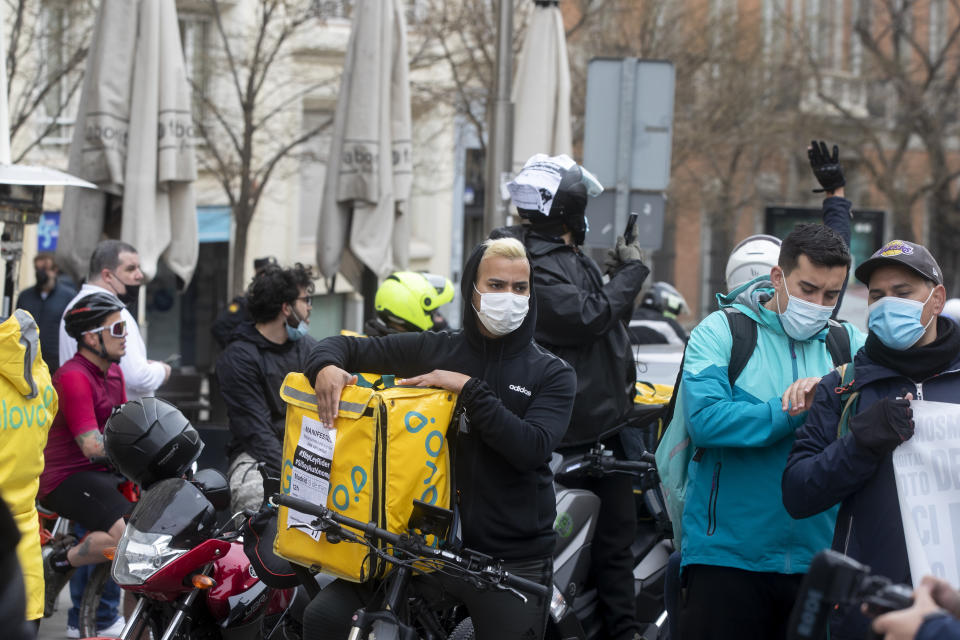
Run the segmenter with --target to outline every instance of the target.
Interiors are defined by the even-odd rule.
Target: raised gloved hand
[[[813,190],[813,193],[832,192],[845,185],[842,167],[839,161],[839,150],[837,145],[833,146],[832,157],[824,141],[811,141],[811,145],[808,149],[808,156],[814,175],[822,188]]]
[[[907,394],[907,398],[884,398],[852,418],[850,422],[850,430],[859,444],[879,454],[883,454],[893,451],[898,445],[914,436],[914,425],[910,403],[911,395]]]
[[[627,262],[634,261],[642,259],[642,253],[639,245],[636,240],[628,244],[622,235],[617,237],[615,248],[608,250],[604,263],[608,271],[612,272]]]

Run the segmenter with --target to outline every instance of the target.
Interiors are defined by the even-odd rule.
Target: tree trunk
[[[710,297],[710,301],[706,309],[701,310],[703,316],[716,309],[714,294],[726,292],[726,266],[732,246],[732,232],[734,216],[728,205],[724,203],[711,217],[710,242],[710,268],[708,276],[708,289]]]
[[[229,292],[228,300],[240,294],[246,289],[247,284],[244,280],[244,268],[247,261],[246,257],[247,249],[247,238],[249,226],[252,216],[250,212],[246,211],[246,206],[238,205],[234,211],[235,227],[233,249],[230,268],[231,272],[232,291]]]

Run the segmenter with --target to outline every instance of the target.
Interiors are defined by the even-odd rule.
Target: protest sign
[[[954,585],[960,584],[960,494],[960,404],[923,401],[911,401],[915,426],[914,436],[893,452],[893,463],[911,574],[915,587],[924,575],[931,574],[942,578]]]

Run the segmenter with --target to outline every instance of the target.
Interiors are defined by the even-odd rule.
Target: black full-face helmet
[[[189,421],[174,405],[159,398],[148,397],[128,402],[114,410],[104,428],[104,448],[113,465],[124,475],[145,488],[160,480],[182,476],[190,466],[199,456],[204,446],[199,434]]]
[[[529,194],[531,188],[535,188],[536,178],[530,179],[521,186],[516,188],[518,197],[513,198],[519,215],[528,221],[532,226],[550,234],[561,235],[565,230],[571,232],[574,244],[583,245],[588,227],[586,213],[588,195],[597,195],[602,189],[596,179],[583,168],[565,156],[549,158],[542,154],[537,154],[529,160],[511,186],[524,181],[524,172],[560,174],[560,180],[555,190],[539,187],[539,198],[530,199]],[[539,201],[536,209],[523,206],[528,202],[533,203],[535,199]],[[563,169],[562,160],[570,162],[568,168]],[[595,183],[596,187],[592,193],[590,185]]]

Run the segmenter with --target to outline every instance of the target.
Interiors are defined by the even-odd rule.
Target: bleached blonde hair
[[[526,259],[527,255],[523,244],[515,238],[509,237],[503,237],[494,239],[487,239],[483,244],[485,251],[480,261],[495,257],[502,257],[510,259]]]

